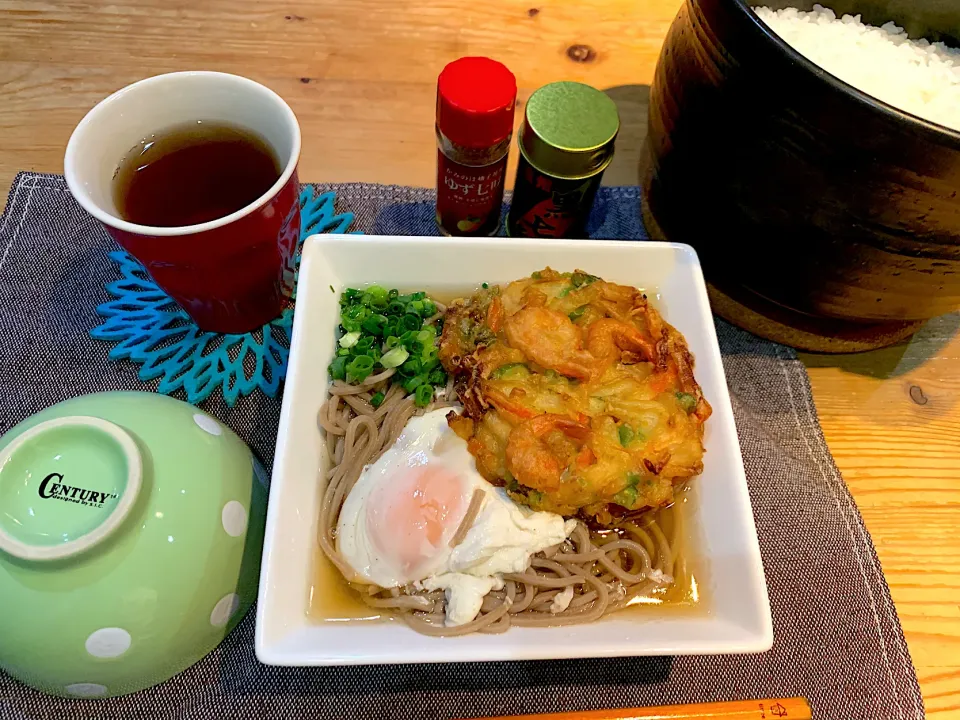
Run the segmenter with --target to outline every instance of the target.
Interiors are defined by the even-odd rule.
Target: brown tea
[[[224,217],[248,205],[264,194],[279,179],[281,168],[275,153],[262,138],[250,131],[221,122],[197,121],[163,131],[142,140],[121,162],[114,176],[113,194],[115,206],[123,219],[140,225],[170,227],[193,225]]]

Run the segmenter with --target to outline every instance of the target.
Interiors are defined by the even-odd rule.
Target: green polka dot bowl
[[[186,669],[214,649],[245,614],[256,598],[266,505],[265,473],[244,443],[230,429],[191,405],[152,393],[105,393],[74,398],[43,410],[10,430],[0,440],[0,668],[34,688],[57,696],[91,698],[122,695],[155,685]]]

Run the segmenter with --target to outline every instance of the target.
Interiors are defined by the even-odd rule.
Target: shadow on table
[[[610,165],[604,173],[603,184],[613,186],[640,184],[639,163],[644,142],[647,135],[650,85],[632,84],[611,87],[604,91],[616,104],[620,118],[620,130],[617,137],[615,155]]]
[[[811,368],[837,368],[847,372],[880,379],[897,378],[919,369],[955,339],[960,331],[960,311],[930,319],[912,338],[891,347],[862,353],[838,355],[817,355],[804,353],[802,357],[804,364]]]
[[[436,691],[474,691],[537,687],[570,686],[643,685],[661,683],[669,677],[673,662],[673,657],[655,657],[512,662],[494,662],[315,668],[272,667],[260,664],[254,656],[254,626],[252,609],[250,614],[222,644],[219,666],[220,684],[225,692],[234,695],[251,695],[290,694],[321,696],[354,695]]]
[[[227,692],[263,694],[289,693],[327,696],[450,691],[478,691],[541,687],[601,686],[620,685],[632,686],[660,683],[668,679],[673,660],[669,657],[657,658],[586,659],[580,660],[442,664],[329,668],[268,668],[261,665],[256,677],[248,677],[238,686],[235,678],[225,677],[222,682]]]

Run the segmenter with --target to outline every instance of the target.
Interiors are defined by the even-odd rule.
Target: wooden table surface
[[[302,181],[364,181],[429,186],[435,182],[433,123],[436,75],[446,62],[467,54],[488,54],[505,62],[517,75],[522,100],[541,84],[560,79],[580,80],[609,91],[619,104],[624,124],[616,160],[604,178],[608,184],[636,184],[639,146],[645,134],[648,88],[663,38],[681,0],[487,0],[481,3],[452,0],[73,0],[58,2],[0,0],[0,187],[6,188],[17,170],[62,172],[62,153],[71,130],[89,108],[113,90],[150,74],[187,69],[213,69],[247,75],[273,88],[290,102],[304,130]],[[883,351],[851,356],[803,356],[812,380],[817,409],[830,448],[857,501],[877,547],[906,634],[931,718],[960,717],[960,365],[960,313],[933,320],[911,342]]]

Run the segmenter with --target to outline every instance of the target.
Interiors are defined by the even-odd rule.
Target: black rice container
[[[643,216],[652,237],[693,244],[701,258],[716,311],[731,321],[764,336],[805,349],[842,352],[868,349],[896,341],[915,331],[924,320],[960,307],[960,133],[897,109],[856,90],[810,62],[777,37],[742,0],[686,0],[664,42],[651,91],[648,136],[642,162]],[[838,14],[862,14],[862,22],[879,26],[892,19],[911,35],[960,47],[960,2],[953,0],[841,0],[827,4]],[[766,7],[812,9],[813,0],[764,1]]]

